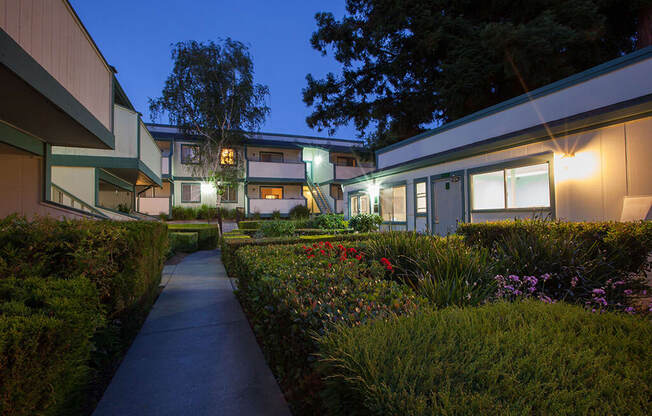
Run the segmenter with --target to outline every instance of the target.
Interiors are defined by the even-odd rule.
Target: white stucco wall
[[[52,184],[56,185],[88,204],[95,207],[95,168],[81,167],[71,167],[53,166],[51,169],[51,180]]]

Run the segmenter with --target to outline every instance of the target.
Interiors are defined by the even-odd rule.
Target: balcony
[[[269,181],[298,182],[304,182],[306,177],[306,170],[305,163],[300,161],[284,162],[264,162],[252,160],[248,160],[248,171],[247,176],[248,180]]]
[[[306,205],[306,198],[284,199],[259,199],[249,198],[249,214],[258,213],[262,215],[271,215],[274,211],[278,211],[282,214],[288,214],[293,207],[299,205]]]
[[[374,171],[375,167],[370,165],[356,166],[346,166],[334,165],[334,180],[345,180],[353,178],[359,176],[367,174]]]
[[[138,212],[143,213],[154,216],[157,216],[161,214],[169,215],[169,209],[170,197],[138,197]]]

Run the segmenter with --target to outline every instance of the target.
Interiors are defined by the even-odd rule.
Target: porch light
[[[377,184],[373,183],[369,185],[367,189],[369,196],[372,201],[376,201],[375,200],[379,193],[380,184]]]
[[[313,162],[314,160],[315,166],[321,165],[320,164],[322,161],[322,157],[320,155],[316,155],[318,156],[315,156]]]
[[[555,153],[554,157],[555,161],[555,176],[556,180],[583,180],[588,179],[594,176],[598,170],[599,166],[598,158],[594,152],[590,151],[584,151],[580,152],[572,152],[560,154]]]

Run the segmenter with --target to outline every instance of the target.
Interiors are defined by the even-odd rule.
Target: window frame
[[[342,156],[336,156],[335,163],[336,166],[351,167],[357,167],[357,161],[354,157]],[[340,164],[339,160],[342,159],[348,161],[352,161],[352,165],[346,164]]]
[[[259,154],[259,160],[260,162],[269,163],[285,163],[284,154],[283,152],[265,151],[260,151]],[[281,156],[281,160],[280,162],[266,161],[263,160],[263,155],[279,155]]]
[[[353,216],[361,213],[361,196],[366,196],[369,202],[368,211],[369,213],[373,213],[372,209],[373,209],[371,198],[367,192],[363,191],[355,191],[347,194],[348,195],[349,218]],[[352,209],[352,202],[353,198],[357,198],[357,210],[356,214],[352,214],[353,210]]]
[[[237,203],[238,201],[238,185],[225,185],[225,192],[222,196],[222,200],[220,201],[227,203]],[[224,197],[228,194],[228,189],[233,189],[234,197],[234,199],[230,199]]]
[[[532,156],[467,170],[469,211],[471,213],[498,213],[521,212],[545,211],[550,212],[551,218],[556,218],[556,210],[554,182],[554,156],[553,152],[547,152],[542,154]],[[541,164],[548,164],[548,176],[549,206],[538,206],[519,208],[507,208],[507,170],[531,166]],[[486,173],[497,172],[503,171],[504,208],[478,209],[474,209],[473,176]]]
[[[408,214],[407,207],[407,181],[401,181],[399,182],[384,184],[379,191],[379,214],[383,220],[383,224],[388,224],[407,225]],[[399,188],[404,186],[405,190],[404,207],[405,216],[405,220],[399,221],[395,220],[395,216],[393,211],[393,207],[394,203],[393,198],[394,188]],[[383,207],[381,195],[382,191],[388,189],[392,189],[392,213],[391,217],[392,219],[388,221],[383,218]]]
[[[190,162],[186,160],[188,159],[184,159],[184,148],[188,147],[193,148],[197,148],[198,150],[201,146],[194,144],[182,144],[184,143],[180,144],[181,148],[180,149],[180,163],[183,165],[199,165],[201,162],[201,158],[196,162]]]
[[[343,191],[341,187],[341,184],[335,184],[331,183],[329,187],[329,193],[332,198],[337,201],[338,200],[343,200],[344,194],[343,196]],[[338,192],[334,195],[333,189],[337,189],[338,186],[339,188],[339,192]],[[337,198],[337,196],[341,196],[341,198]]]
[[[181,202],[182,203],[201,203],[202,196],[201,193],[201,183],[199,182],[183,182],[180,184]],[[184,185],[190,185],[190,186],[194,185],[199,186],[199,191],[200,189],[199,195],[199,199],[198,201],[188,200],[184,200],[183,197],[183,193],[184,195],[183,189]],[[190,192],[190,193],[192,197],[192,192]]]
[[[429,208],[428,199],[428,182],[427,178],[419,178],[414,180],[414,213],[415,217],[427,217]],[[424,184],[424,189],[423,198],[425,198],[425,212],[418,212],[418,201],[419,195],[417,192],[417,188],[419,184]]]
[[[259,186],[259,199],[267,199],[262,197],[262,190],[265,189],[281,189],[281,198],[279,199],[272,199],[275,200],[280,200],[284,199],[285,194],[283,186]]]

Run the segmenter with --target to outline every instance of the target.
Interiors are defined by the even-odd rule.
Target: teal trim
[[[47,71],[2,29],[0,27],[0,63],[9,69],[42,95],[58,107],[97,138],[107,148],[115,149],[115,138],[112,132],[103,125],[99,120]]]
[[[462,221],[467,222],[467,216],[465,192],[465,184],[466,172],[463,170],[457,170],[455,171],[448,172],[432,175],[429,177],[430,183],[430,187],[431,196],[429,200],[431,216],[430,222],[431,226],[431,232],[435,234],[435,211],[434,213],[435,205],[435,196],[436,194],[434,188],[437,181],[454,177],[459,177],[461,182],[461,197],[462,201],[461,214]]]
[[[44,147],[45,155],[44,160],[44,185],[45,185],[43,197],[45,201],[51,201],[51,144],[45,144]]]
[[[112,208],[104,207],[105,206],[98,205],[100,208],[114,213],[132,218],[138,220],[139,220],[143,219],[139,217],[131,214],[130,213],[126,213]],[[145,215],[143,214],[142,214],[140,215]]]
[[[64,209],[90,217],[92,217],[103,220],[108,220],[109,218],[105,215],[103,213],[97,214],[91,212],[85,211],[72,207],[68,206],[52,201],[42,201],[43,204],[52,206],[56,208]]]
[[[128,191],[134,192],[134,185],[126,181],[99,168],[96,168],[95,172],[98,179],[103,180],[116,186]]]
[[[467,170],[469,207],[469,215],[475,213],[498,212],[539,212],[550,211],[551,219],[556,219],[556,207],[554,177],[554,152],[546,152],[540,154],[516,159],[512,159],[504,162],[483,166]],[[477,210],[473,209],[473,190],[471,175],[521,167],[538,164],[548,163],[549,193],[550,207],[509,208],[499,209]]]
[[[181,182],[180,186],[181,194],[181,203],[196,203],[200,204],[201,202],[201,183],[195,182]],[[197,185],[200,187],[199,200],[200,201],[196,201],[184,200],[183,197],[183,186],[186,185]]]
[[[407,181],[405,180],[399,180],[401,181],[388,182],[380,184],[380,189],[390,188],[407,185]]]
[[[652,46],[647,47],[621,57],[609,61],[602,64],[552,83],[492,106],[466,116],[436,128],[377,150],[376,155],[381,154],[431,136],[490,115],[500,112],[532,100],[590,80],[594,78],[652,57]]]
[[[51,164],[55,166],[82,167],[93,167],[107,169],[131,169],[138,170],[147,176],[151,180],[159,186],[162,186],[162,179],[156,175],[153,171],[140,160],[136,158],[120,157],[89,156],[77,155],[65,155],[53,154]]]
[[[156,184],[159,186],[162,186],[162,178],[158,177],[143,161],[139,160],[138,161],[138,170],[139,170],[143,173],[151,180]]]
[[[43,156],[44,152],[43,142],[42,141],[7,124],[0,122],[0,141],[14,147],[31,153],[36,155]]]
[[[306,182],[305,177],[304,179],[290,178],[268,178],[252,177],[247,179],[248,184],[249,183],[280,183],[278,184],[285,183],[302,184]],[[305,173],[305,168],[304,171]]]

